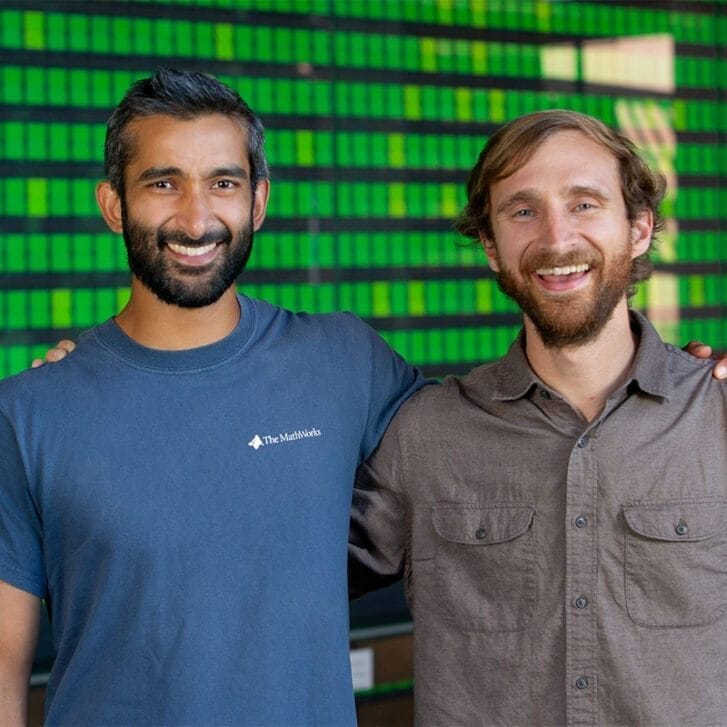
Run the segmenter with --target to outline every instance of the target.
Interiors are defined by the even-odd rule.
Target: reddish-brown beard
[[[496,278],[501,291],[514,300],[533,323],[545,346],[549,348],[562,348],[582,345],[594,340],[612,316],[614,310],[629,288],[632,262],[630,250],[627,244],[622,251],[605,264],[602,257],[585,259],[582,253],[575,252],[558,258],[546,252],[533,256],[526,261],[517,275],[500,263]],[[549,296],[540,290],[532,279],[535,270],[546,267],[565,266],[585,262],[590,265],[590,275],[594,277],[593,285],[589,286],[588,290]]]

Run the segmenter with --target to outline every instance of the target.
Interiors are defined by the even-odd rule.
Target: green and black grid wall
[[[264,118],[273,181],[269,214],[239,288],[297,311],[353,310],[377,328],[406,357],[430,374],[459,373],[504,353],[520,324],[515,306],[499,294],[481,251],[456,237],[451,222],[463,205],[465,179],[488,135],[503,122],[524,113],[547,108],[571,108],[595,115],[630,134],[672,185],[664,210],[670,224],[657,254],[655,278],[639,290],[634,306],[646,311],[668,340],[683,343],[694,337],[727,347],[724,230],[727,105],[726,1],[400,0],[96,0],[0,0],[0,377],[15,373],[60,337],[70,337],[113,314],[128,298],[129,277],[122,240],[107,231],[95,207],[94,187],[101,175],[105,120],[132,81],[164,65],[212,73],[238,90]]]

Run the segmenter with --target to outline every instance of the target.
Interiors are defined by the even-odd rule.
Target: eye
[[[238,184],[236,181],[229,179],[221,179],[214,182],[213,187],[217,189],[226,190],[237,188]]]
[[[169,180],[154,180],[149,186],[154,189],[161,189],[165,190],[168,189],[172,189],[173,185]]]
[[[534,215],[534,211],[529,208],[516,209],[513,215],[515,218],[526,219],[531,217]]]
[[[576,205],[576,210],[580,210],[585,211],[596,208],[596,205],[590,202],[581,202]]]

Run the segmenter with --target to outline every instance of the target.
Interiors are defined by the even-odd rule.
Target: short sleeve
[[[360,461],[367,459],[377,446],[393,416],[404,402],[415,392],[431,382],[425,378],[419,369],[411,366],[384,341],[380,336],[367,326],[370,336],[371,365],[370,376],[371,386],[367,427],[361,446]]]
[[[0,579],[41,598],[45,596],[46,588],[42,556],[41,519],[31,495],[17,440],[16,433],[5,415],[0,411]]]

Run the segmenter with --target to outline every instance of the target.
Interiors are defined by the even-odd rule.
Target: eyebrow
[[[138,181],[145,181],[162,177],[179,176],[182,174],[181,170],[177,167],[173,167],[152,167],[144,170],[138,177]]]
[[[138,176],[138,181],[148,181],[168,177],[184,177],[185,173],[178,167],[171,166],[167,167],[152,167],[145,170]],[[227,166],[214,168],[207,176],[208,178],[223,177],[230,177],[243,180],[248,178],[248,174],[243,168],[238,165]]]
[[[498,204],[495,210],[495,214],[500,214],[506,211],[512,207],[523,202],[530,202],[538,198],[539,195],[532,189],[528,188],[528,189],[521,190],[509,196]]]
[[[572,196],[592,196],[597,198],[600,200],[607,200],[611,198],[611,196],[608,191],[600,187],[585,185],[576,185],[568,188],[568,193]]]
[[[231,177],[244,180],[248,178],[248,173],[241,167],[237,165],[231,165],[233,166],[220,167],[213,169],[209,177]]]

